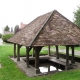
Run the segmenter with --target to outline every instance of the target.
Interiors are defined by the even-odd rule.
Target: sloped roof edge
[[[54,11],[52,11],[52,12],[48,18],[40,29],[37,33],[32,41],[29,46],[31,46],[33,42],[34,42],[36,38],[39,34],[40,32],[48,21],[52,15]],[[56,10],[55,9],[55,11],[56,11]]]
[[[58,13],[64,18],[68,21],[72,23],[72,24],[76,26],[80,29],[80,27],[78,26],[67,18],[62,14],[56,10],[53,11],[56,11]]]

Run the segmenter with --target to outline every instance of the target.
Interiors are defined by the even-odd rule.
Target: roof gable
[[[43,29],[37,37],[33,44],[35,46],[41,46],[46,45],[44,46],[49,45],[76,45],[80,44],[80,34],[79,36],[80,32],[80,29],[74,24],[62,15],[58,12],[56,11],[54,11],[51,17],[46,24]]]

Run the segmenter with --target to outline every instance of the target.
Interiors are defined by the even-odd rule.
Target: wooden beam
[[[58,46],[54,46],[56,47],[56,58],[59,59],[59,53]]]
[[[48,46],[48,54],[50,57],[50,46]]]
[[[69,46],[66,46],[66,63],[65,70],[68,70],[69,64]]]
[[[75,63],[74,58],[74,45],[71,46],[72,51],[72,55],[71,62],[72,64]]]
[[[29,68],[29,51],[30,51],[29,47],[26,47],[26,60],[27,68]]]
[[[16,58],[16,44],[14,42],[14,58]]]

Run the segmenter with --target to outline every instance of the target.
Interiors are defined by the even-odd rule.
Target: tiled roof
[[[41,16],[38,17],[30,23],[24,28],[17,33],[11,38],[7,41],[9,41],[13,43],[15,43],[26,46],[40,46],[55,45],[79,45],[80,43],[80,37],[79,33],[80,35],[80,30],[75,24],[70,21],[57,11],[55,10],[52,12],[50,12]]]

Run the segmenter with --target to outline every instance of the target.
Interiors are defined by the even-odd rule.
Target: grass
[[[80,69],[73,70],[61,72],[53,74],[51,74],[44,76],[40,76],[31,78],[27,76],[22,72],[18,69],[17,65],[9,58],[9,55],[13,55],[13,46],[12,45],[10,46],[0,46],[0,63],[2,64],[2,68],[0,68],[0,80],[79,80],[80,78]],[[21,54],[25,54],[25,48],[21,48]],[[42,50],[42,55],[44,52],[44,50],[43,52]],[[46,49],[45,51],[46,52]]]
[[[77,51],[80,51],[80,45],[79,47],[75,47],[76,52]]]

